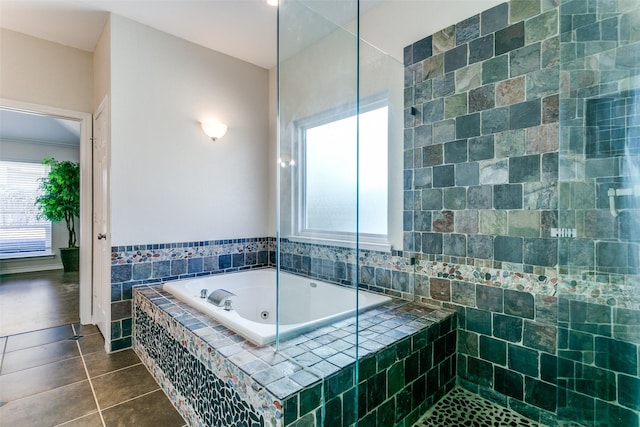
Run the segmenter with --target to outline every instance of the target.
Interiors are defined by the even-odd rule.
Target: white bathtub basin
[[[259,269],[221,275],[216,275],[171,282],[163,285],[163,289],[189,305],[209,315],[223,325],[260,346],[274,342],[276,337],[276,269]],[[354,314],[356,302],[356,289],[336,285],[288,273],[281,272],[279,278],[280,294],[279,339],[289,338]],[[232,310],[228,311],[211,303],[205,298],[201,298],[201,292],[205,288],[207,297],[216,289],[224,289],[235,294],[231,299]],[[391,297],[358,290],[358,304],[360,311],[375,307],[391,300]]]

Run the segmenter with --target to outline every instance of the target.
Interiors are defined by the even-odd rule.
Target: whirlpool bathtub
[[[209,315],[226,327],[241,335],[255,344],[261,346],[274,342],[276,337],[276,269],[258,269],[229,274],[209,276],[172,282],[163,285],[163,289],[187,304]],[[288,273],[280,272],[280,302],[279,329],[280,339],[290,338],[355,314],[355,289],[332,284]],[[358,298],[359,311],[363,311],[391,301],[390,297],[360,290]],[[223,289],[235,295],[230,297],[231,309],[227,310],[208,301],[208,297],[213,291]]]

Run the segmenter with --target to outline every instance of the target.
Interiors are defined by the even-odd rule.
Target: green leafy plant
[[[73,248],[77,247],[76,241],[75,222],[75,218],[79,217],[80,211],[80,172],[79,163],[68,161],[58,161],[53,158],[45,158],[42,163],[51,167],[50,171],[48,175],[40,179],[40,187],[42,191],[42,195],[37,198],[35,202],[39,210],[39,218],[44,218],[52,222],[59,222],[65,220],[69,236],[68,242],[69,248]]]

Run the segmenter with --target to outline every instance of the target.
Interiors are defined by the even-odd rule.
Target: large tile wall
[[[637,277],[638,259],[636,205],[620,198],[621,216],[612,217],[605,194],[611,183],[621,187],[635,158],[621,155],[620,138],[633,147],[635,131],[634,76],[638,74],[638,1],[581,0],[511,0],[411,44],[405,50],[405,145],[404,250],[416,252],[415,298],[455,308],[459,313],[458,374],[463,386],[548,425],[576,422],[586,425],[639,425],[640,385],[638,380],[640,285]],[[576,229],[576,238],[551,236],[557,228]]]

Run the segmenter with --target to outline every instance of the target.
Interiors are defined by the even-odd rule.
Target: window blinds
[[[7,258],[17,256],[40,255],[50,253],[51,249],[51,222],[44,219],[38,219],[38,210],[35,204],[35,199],[40,193],[40,178],[46,176],[49,170],[49,166],[36,163],[5,161],[0,161],[0,258]]]

